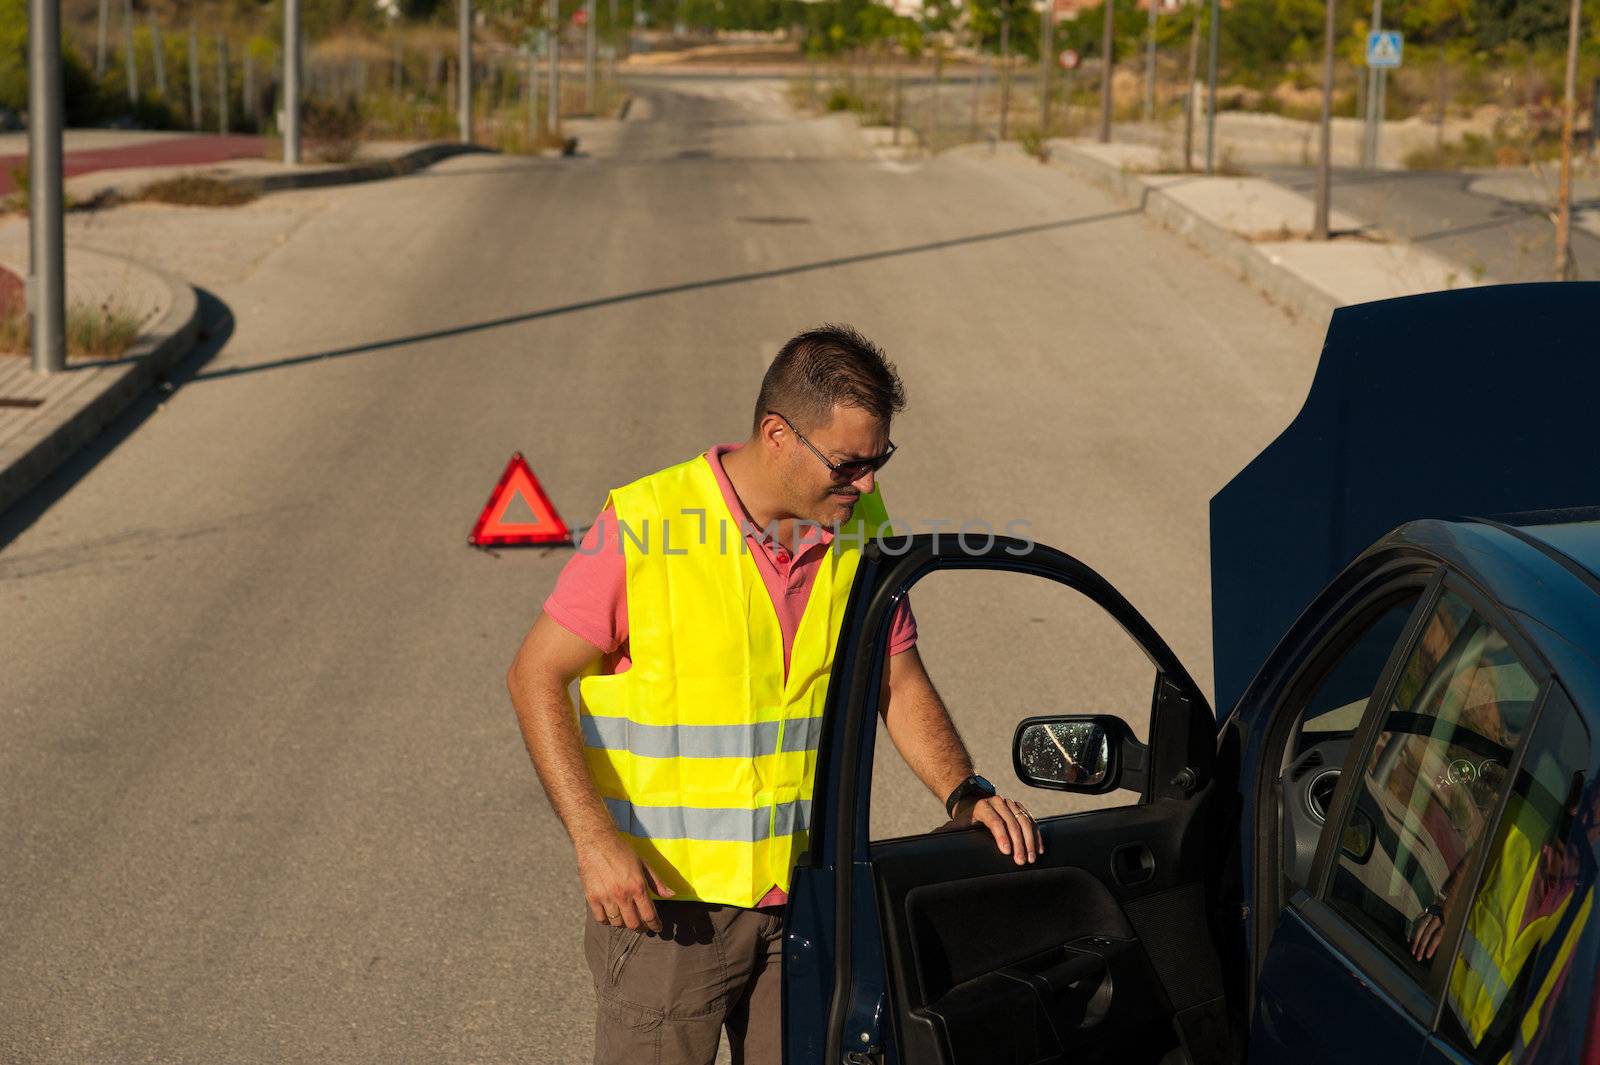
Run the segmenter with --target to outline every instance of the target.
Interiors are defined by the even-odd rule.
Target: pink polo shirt
[[[602,671],[608,674],[624,672],[630,665],[627,648],[628,624],[625,563],[614,509],[606,507],[586,534],[580,549],[565,565],[543,610],[565,628],[603,652]],[[819,566],[832,538],[824,529],[821,540],[805,545],[797,555],[759,533],[722,468],[721,456],[743,445],[731,444],[714,446],[706,455],[734,524],[749,529],[745,537],[752,558],[773,603],[782,634],[786,674],[792,645]],[[909,649],[916,643],[916,624],[905,596],[892,614],[888,653],[893,656]],[[783,905],[787,895],[775,886],[760,900],[759,906]]]

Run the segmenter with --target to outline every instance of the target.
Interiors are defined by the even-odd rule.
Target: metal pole
[[[1114,15],[1113,0],[1103,0],[1103,24],[1102,57],[1103,65],[1101,115],[1098,139],[1100,143],[1109,143],[1111,139],[1112,105],[1112,86],[1114,70]]]
[[[65,304],[62,129],[64,103],[59,0],[29,0],[29,212],[30,256],[27,298],[30,317],[32,369],[41,374],[62,371],[65,366]]]
[[[1368,66],[1365,74],[1366,94],[1364,116],[1365,120],[1362,156],[1362,166],[1368,170],[1377,167],[1378,125],[1381,121],[1379,83],[1381,75],[1379,69]],[[1382,32],[1383,0],[1373,0],[1371,23],[1372,32]]]
[[[284,21],[282,110],[283,162],[289,165],[298,165],[301,161],[300,124],[300,91],[302,54],[300,44],[300,0],[284,0]]]
[[[1219,42],[1220,30],[1220,0],[1211,0],[1210,7],[1206,145],[1206,164],[1205,171],[1209,175],[1214,173],[1215,157],[1215,138]]]
[[[1147,0],[1148,8],[1146,77],[1144,112],[1144,122],[1149,123],[1153,118],[1155,101],[1156,69],[1157,0]]]
[[[1010,6],[1007,2],[1002,10],[1000,46],[1001,78],[1001,93],[999,119],[999,139],[1004,140],[1008,138],[1009,128],[1009,110],[1011,79],[1009,44],[1010,36]]]
[[[1377,78],[1375,116],[1372,141],[1373,169],[1380,168],[1382,128],[1386,112],[1387,78],[1390,70],[1379,68]]]
[[[584,110],[592,114],[596,112],[596,75],[597,21],[596,0],[586,0],[585,9],[585,81]]]
[[[190,110],[191,128],[199,132],[202,125],[202,107],[199,68],[197,26],[191,21],[188,38],[188,68],[190,95]]]
[[[228,49],[226,36],[220,33],[217,38],[218,48],[218,88],[219,132],[225,136],[230,130],[229,68]]]
[[[473,83],[472,58],[472,17],[471,0],[458,0],[458,35],[459,55],[457,85],[459,96],[459,142],[471,144],[473,129],[472,102]]]
[[[108,5],[109,0],[99,0],[95,73],[97,83],[104,79],[107,64]]]
[[[1580,0],[1572,0],[1571,5],[1565,75],[1561,164],[1556,225],[1556,247],[1555,278],[1562,281],[1571,280],[1573,276],[1570,236],[1571,171],[1576,103],[1576,75],[1580,20]]]
[[[166,72],[164,57],[164,50],[159,19],[155,12],[151,12],[150,18],[153,60],[156,92],[158,97],[165,99],[167,92]]]
[[[559,0],[547,0],[548,42],[547,60],[549,67],[549,91],[547,129],[553,136],[560,133],[560,72],[559,67],[560,51]]]
[[[1040,132],[1041,140],[1048,139],[1050,127],[1051,82],[1055,60],[1053,37],[1053,12],[1054,0],[1044,0],[1041,10],[1040,87]]]
[[[1198,74],[1198,63],[1201,17],[1198,3],[1194,3],[1196,8],[1191,26],[1185,87],[1183,97],[1185,110],[1184,121],[1184,139],[1183,170],[1187,172],[1193,170],[1193,138],[1194,116],[1196,103],[1195,90]]]
[[[1326,11],[1324,53],[1323,92],[1319,138],[1319,159],[1316,177],[1314,213],[1312,237],[1318,240],[1327,240],[1330,234],[1329,229],[1331,194],[1331,118],[1334,64],[1335,0],[1325,0]]]
[[[243,66],[242,87],[243,109],[255,129],[259,130],[259,101],[256,86],[254,59],[247,43],[242,60]]]
[[[974,56],[975,64],[979,64],[973,74],[970,81],[972,87],[971,96],[971,108],[969,140],[978,140],[980,128],[979,116],[984,67],[982,65],[981,40],[974,32]]]
[[[896,146],[900,145],[902,118],[902,72],[900,67],[896,64],[893,73],[892,122],[892,144]]]
[[[534,43],[530,31],[530,40],[528,40],[528,141],[532,142],[539,133],[539,46]]]
[[[125,64],[127,87],[130,104],[137,105],[139,97],[138,70],[135,45],[133,0],[124,0],[125,56]]]
[[[620,50],[619,32],[620,28],[619,19],[618,0],[609,0],[608,35],[609,44],[608,61],[608,78],[614,82],[616,78],[616,63],[618,54]]]

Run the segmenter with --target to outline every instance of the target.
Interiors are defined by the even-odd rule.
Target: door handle
[[[1111,860],[1111,871],[1113,879],[1120,885],[1126,887],[1135,886],[1147,882],[1154,876],[1156,868],[1155,856],[1144,843],[1131,843],[1119,846],[1113,850]]]

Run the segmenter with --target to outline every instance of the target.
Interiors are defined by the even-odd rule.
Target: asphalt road
[[[1469,276],[1481,276],[1508,283],[1553,280],[1555,228],[1546,207],[1511,201],[1469,189],[1480,174],[1463,172],[1336,170],[1333,176],[1333,206],[1460,264]],[[1600,237],[1574,226],[1571,239],[1577,280],[1600,279]],[[1315,186],[1315,171],[1309,168],[1259,166],[1251,169],[1310,196]],[[1553,191],[1556,179],[1553,164],[1547,167],[1549,186]]]
[[[1206,501],[1297,409],[1314,368],[1321,328],[1289,318],[1209,260],[1094,189],[1017,156],[951,155],[927,165],[880,164],[844,120],[788,117],[773,84],[689,81],[650,85],[627,122],[574,161],[460,157],[419,176],[345,189],[280,194],[232,212],[139,206],[74,220],[76,235],[186,273],[216,298],[218,351],[0,522],[0,1061],[95,1063],[571,1062],[588,1055],[592,997],[580,952],[581,905],[570,846],[537,787],[504,691],[504,669],[567,556],[563,549],[479,553],[464,538],[510,452],[522,450],[569,521],[587,524],[610,487],[745,433],[762,369],[787,335],[825,319],[856,323],[898,360],[910,397],[883,490],[901,525],[1026,520],[1028,533],[1095,564],[1141,608],[1209,687]],[[1141,721],[1150,675],[1121,635],[1063,591],[1016,577],[936,575],[914,593],[925,657],[986,773],[1006,783],[1012,726],[1029,713],[1122,710]],[[938,804],[884,753],[873,808],[879,834],[924,830],[943,818]]]

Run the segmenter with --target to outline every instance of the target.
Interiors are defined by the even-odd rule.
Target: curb
[[[141,264],[134,264],[169,285],[173,297],[167,312],[149,331],[141,335],[123,357],[108,364],[82,363],[70,365],[64,373],[85,372],[82,385],[51,401],[51,416],[29,426],[0,449],[0,514],[16,503],[95,437],[153,384],[162,378],[193,349],[200,334],[199,297],[190,285]]]
[[[313,188],[368,182],[407,175],[457,155],[483,153],[494,154],[494,150],[480,145],[442,142],[427,145],[390,159],[330,169],[255,176],[240,176],[223,179],[228,186],[261,194],[292,189]]]
[[[1271,300],[1292,313],[1325,322],[1344,301],[1275,262],[1257,246],[1203,218],[1167,195],[1162,188],[1145,182],[1138,174],[1130,173],[1062,143],[1050,143],[1050,159],[1081,178],[1107,189],[1237,273],[1240,279],[1256,287]]]

